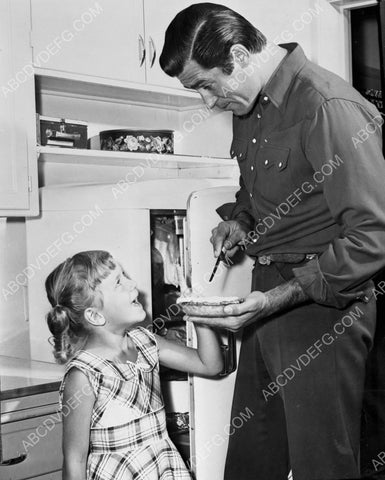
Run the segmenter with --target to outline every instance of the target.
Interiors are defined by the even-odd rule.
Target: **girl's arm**
[[[156,335],[159,348],[160,363],[170,368],[204,376],[215,376],[223,369],[223,358],[221,352],[217,333],[209,327],[195,325],[195,329],[197,334],[198,348],[196,349],[184,346],[168,340],[160,336]]]
[[[87,378],[81,371],[76,368],[72,368],[67,375],[64,389],[63,400],[63,452],[64,456],[63,471],[63,480],[86,480],[86,466],[89,447],[89,442],[91,418],[95,397]]]

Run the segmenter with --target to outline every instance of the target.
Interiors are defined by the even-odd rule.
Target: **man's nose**
[[[131,279],[127,279],[127,286],[130,291],[135,289],[137,285],[135,281]]]
[[[205,90],[202,89],[198,90],[198,91],[202,98],[202,99],[207,106],[208,108],[212,109],[215,105],[217,103],[218,97]]]

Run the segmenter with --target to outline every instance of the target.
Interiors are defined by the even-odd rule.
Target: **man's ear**
[[[95,309],[91,307],[88,307],[84,312],[84,317],[87,322],[94,326],[104,326],[106,322],[104,316]]]
[[[250,53],[247,48],[240,44],[236,44],[231,47],[230,51],[233,61],[243,68],[247,66],[249,63],[250,57]]]

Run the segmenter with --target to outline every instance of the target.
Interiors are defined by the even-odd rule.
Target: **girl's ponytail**
[[[68,332],[70,323],[70,320],[66,308],[60,305],[55,305],[47,315],[47,323],[52,335],[53,345],[54,349],[53,353],[55,358],[58,363],[62,364],[66,363],[71,355],[72,351],[71,345]]]

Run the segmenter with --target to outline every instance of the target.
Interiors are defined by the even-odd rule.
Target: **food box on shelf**
[[[87,149],[87,132],[88,126],[87,122],[76,120],[63,119],[38,115],[37,113],[37,144],[44,146],[50,146],[72,148]]]

